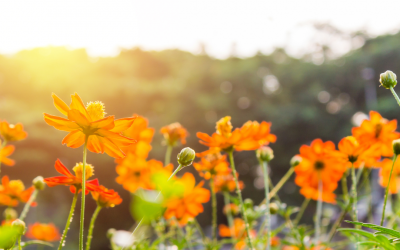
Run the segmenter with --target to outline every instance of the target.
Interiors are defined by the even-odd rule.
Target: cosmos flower
[[[100,207],[113,207],[122,203],[122,200],[118,193],[113,190],[110,190],[101,185],[100,185],[96,191],[92,191],[91,193],[93,198],[97,203]]]
[[[242,135],[246,138],[250,137],[256,141],[258,142],[260,147],[263,146],[276,142],[277,138],[276,135],[271,134],[270,132],[270,128],[272,124],[270,122],[262,121],[263,122],[259,123],[256,121],[248,121],[240,128]]]
[[[180,143],[182,144],[186,144],[186,137],[189,135],[187,131],[180,123],[176,122],[169,125],[165,126],[160,129],[160,133],[164,136],[166,143],[171,146],[175,146],[178,141],[182,142]]]
[[[25,139],[27,136],[27,132],[23,130],[23,126],[21,123],[15,124],[17,125],[10,124],[6,121],[1,121],[0,124],[0,134],[6,142],[7,141],[19,141]]]
[[[238,241],[235,245],[235,249],[238,250],[244,249],[246,246],[245,240],[247,236],[245,225],[245,221],[240,218],[235,218],[233,222],[233,227],[231,228],[223,224],[219,225],[219,235],[222,237],[230,237],[234,238],[239,240]],[[256,233],[254,230],[251,230],[250,233],[251,238],[255,237]]]
[[[28,230],[26,234],[26,237],[33,239],[51,242],[52,241],[56,241],[60,240],[61,237],[58,228],[52,223],[47,224],[41,223],[34,223],[28,227]]]
[[[193,164],[194,168],[198,171],[200,176],[204,177],[206,179],[210,179],[210,178],[215,176],[216,175],[225,175],[230,173],[229,164],[226,159],[226,155],[222,155],[218,152],[219,153],[208,154],[201,158],[200,162],[194,163]]]
[[[2,185],[0,185],[0,205],[2,205],[16,207],[20,201],[21,202],[27,203],[34,190],[33,186],[25,190],[25,186],[21,180],[12,180],[10,181],[8,176],[3,176],[2,181]],[[36,202],[32,202],[32,206],[36,206]]]

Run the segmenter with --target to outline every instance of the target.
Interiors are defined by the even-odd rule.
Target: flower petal
[[[70,177],[74,177],[74,176],[62,163],[58,158],[55,163],[55,167],[56,171],[65,176]]]
[[[84,116],[89,120],[90,120],[90,116],[89,116],[84,104],[83,103],[81,99],[77,93],[73,94],[75,95],[71,95],[71,100],[70,109],[75,109],[77,110]]]
[[[89,127],[90,125],[90,123],[88,119],[79,111],[75,109],[71,109],[68,113],[68,119],[69,119],[76,122],[79,126],[84,127]]]
[[[54,101],[54,105],[60,112],[66,116],[68,115],[68,112],[70,109],[67,104],[63,101],[54,93],[52,93],[53,101]]]
[[[66,144],[69,147],[74,148],[78,148],[84,144],[85,140],[85,134],[79,130],[75,130],[66,135],[62,141],[62,144]]]
[[[47,124],[54,127],[59,130],[66,131],[72,131],[80,128],[78,124],[76,122],[60,117],[51,115],[44,113],[44,119]]]
[[[96,128],[100,128],[104,129],[109,130],[113,129],[115,126],[114,116],[108,116],[108,117],[101,119],[91,123],[91,127]]]
[[[134,122],[136,118],[137,117],[131,117],[133,118],[128,118],[118,119],[114,121],[115,123],[115,127],[112,129],[110,130],[113,132],[117,132],[119,133],[124,131],[131,127]]]

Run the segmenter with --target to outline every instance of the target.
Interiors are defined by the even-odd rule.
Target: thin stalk
[[[347,178],[348,172],[346,171],[343,175],[341,181],[342,188],[343,194],[343,199],[346,200],[348,199],[348,193]]]
[[[393,87],[390,87],[390,89],[399,106],[400,106],[400,100],[398,96],[394,90]]]
[[[6,146],[7,142],[5,139],[0,146],[0,154],[2,150],[5,146]],[[0,178],[1,176],[1,160],[0,162]]]
[[[71,223],[74,212],[75,209],[78,196],[78,189],[74,195],[70,211],[65,228],[62,235],[61,240],[59,245],[58,250],[61,250],[65,243],[65,239],[69,229],[70,223]]]
[[[215,188],[214,184],[214,180],[213,176],[210,180],[211,191],[212,201],[212,239],[214,242],[214,244],[217,240],[217,202]]]
[[[236,186],[236,192],[237,192],[240,204],[240,209],[245,222],[245,227],[247,235],[247,239],[250,250],[254,250],[253,245],[250,236],[250,229],[246,213],[245,213],[243,200],[241,192],[236,170],[233,157],[233,153],[232,149],[229,153],[230,164],[232,169],[232,171]]]
[[[24,221],[25,218],[30,208],[32,203],[33,203],[36,198],[39,191],[36,188],[31,195],[29,199],[25,205],[21,214],[19,218],[20,220]]]
[[[167,166],[170,162],[170,160],[173,148],[172,146],[168,144],[165,157],[165,161],[164,166]]]
[[[186,241],[187,239],[189,249],[191,250],[193,249],[192,238],[192,232],[190,227],[188,226],[186,226]]]
[[[271,191],[269,194],[269,197],[274,197],[277,193],[291,176],[294,172],[294,167],[291,167],[288,171],[277,184]],[[259,204],[264,204],[266,202],[265,199]]]
[[[196,227],[200,234],[202,238],[203,244],[207,243],[206,242],[206,237],[201,227],[196,218],[194,218],[194,222]]]
[[[368,217],[368,221],[371,223],[373,223],[372,203],[372,193],[370,180],[368,170],[364,170],[363,172],[362,170],[364,181],[366,181],[366,189],[368,204],[368,213],[367,211]]]
[[[397,157],[397,155],[394,155],[393,159],[393,163],[391,169],[388,181],[385,194],[384,204],[382,214],[380,225],[383,226],[384,221],[385,217],[386,204],[387,202],[388,195],[390,184],[390,182],[393,170]],[[396,100],[398,100],[398,98],[397,96],[394,91],[392,87],[391,88],[392,92],[397,98]],[[400,103],[399,104],[400,106]]]
[[[87,145],[89,136],[87,134],[85,137],[85,140],[83,152],[83,161],[82,178],[82,182],[81,186],[82,186],[81,204],[81,208],[80,227],[79,248],[79,250],[83,250],[84,232],[84,220],[85,208],[85,204],[86,180],[86,167],[87,149]]]
[[[301,219],[310,201],[310,198],[308,198],[304,200],[296,217],[295,218],[294,223],[293,221],[294,226],[297,226]]]
[[[357,201],[357,180],[354,165],[354,163],[352,163],[351,170],[351,175],[353,184],[352,187],[352,191],[353,203],[352,201],[353,219],[354,221],[358,221]]]
[[[231,236],[232,238],[236,238],[234,230],[234,226],[232,213],[230,209],[230,196],[229,192],[223,191],[224,199],[225,206],[228,206],[228,210],[226,215],[227,215],[228,224],[231,232]]]
[[[265,218],[267,233],[267,237],[266,250],[270,250],[271,246],[270,237],[271,239],[271,233],[270,214],[270,208],[269,185],[269,179],[267,162],[265,161],[261,161],[262,169],[263,167],[264,183],[265,192],[266,208]]]
[[[18,249],[21,250],[22,250],[21,241],[22,236],[21,234],[18,238]]]
[[[101,206],[97,206],[97,207],[92,216],[89,228],[87,239],[86,246],[86,250],[90,250],[91,241],[93,237],[93,231],[95,222],[99,213],[102,208]]]
[[[315,230],[315,246],[317,246],[319,242],[320,234],[320,226],[322,211],[322,198],[323,184],[321,178],[319,179],[318,188],[318,194],[317,209],[316,213]]]

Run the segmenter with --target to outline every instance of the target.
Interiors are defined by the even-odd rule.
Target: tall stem
[[[0,147],[0,155],[2,150],[5,146],[6,146],[7,142],[5,139],[1,144]],[[0,178],[1,176],[1,163],[2,163],[0,159]]]
[[[353,202],[352,206],[353,214],[353,219],[354,221],[358,221],[357,201],[357,180],[354,165],[354,163],[352,163],[351,170],[351,175],[353,184],[352,187],[352,192]]]
[[[170,162],[170,160],[173,148],[172,146],[168,144],[165,157],[165,161],[164,166],[167,166]]]
[[[394,155],[393,160],[393,161],[389,177],[386,189],[384,203],[382,214],[380,225],[383,226],[384,221],[385,217],[386,203],[387,203],[388,195],[390,184],[392,174],[393,170],[397,157],[397,155]],[[395,96],[395,93],[392,87],[391,88],[391,89]],[[395,98],[397,96],[396,94]],[[397,99],[398,101],[398,96]]]
[[[214,179],[215,178],[211,177],[210,181],[212,200],[212,238],[215,243],[217,240],[217,202],[215,188],[214,183]]]
[[[308,198],[304,200],[299,211],[299,212],[296,217],[293,223],[294,226],[297,226],[301,219],[310,201],[310,198]]]
[[[234,229],[234,225],[232,212],[230,208],[230,196],[229,192],[225,191],[223,192],[224,198],[225,207],[226,205],[228,208],[226,212],[226,214],[228,222],[229,227],[231,232],[231,236],[232,238],[236,238]]]
[[[368,170],[364,170],[363,172],[362,170],[364,180],[366,183],[366,190],[368,202],[368,213],[367,211],[368,217],[368,221],[371,223],[373,223],[372,205],[372,193],[370,180]]]
[[[400,100],[398,96],[394,90],[393,87],[390,87],[390,89],[399,106],[400,106]]]
[[[315,230],[315,246],[317,246],[319,242],[320,234],[320,226],[322,211],[322,197],[323,185],[322,180],[323,179],[319,178],[318,189],[318,194],[317,209],[316,213]]]
[[[87,135],[86,134],[85,139],[83,154],[83,161],[82,180],[82,191],[81,208],[80,227],[79,247],[79,250],[83,250],[84,232],[84,222],[85,204],[86,180],[86,168],[87,148],[87,144],[89,136]]]
[[[18,238],[18,249],[21,250],[22,250],[21,241],[22,236],[21,234]]]
[[[75,208],[78,196],[78,190],[76,190],[76,193],[74,195],[70,211],[65,228],[62,235],[61,240],[59,245],[58,250],[61,250],[65,243],[65,239],[69,229],[71,223]]]
[[[270,250],[271,246],[270,242],[271,234],[270,214],[270,207],[269,186],[269,178],[267,162],[266,161],[262,161],[260,162],[261,164],[263,169],[264,181],[265,196],[266,202],[266,209],[265,218],[267,233],[267,237],[266,250]]]
[[[93,237],[93,231],[95,222],[99,213],[102,208],[101,206],[97,206],[97,207],[92,216],[89,228],[87,239],[86,246],[86,250],[88,250],[90,249],[91,241]]]
[[[294,167],[291,167],[282,178],[277,184],[271,191],[269,194],[269,197],[274,197],[277,193],[282,187],[289,179],[294,172]],[[266,202],[265,198],[260,204],[264,204]]]
[[[245,212],[243,200],[241,192],[239,183],[235,166],[233,156],[233,150],[230,150],[229,153],[229,157],[232,170],[236,186],[236,192],[237,192],[240,204],[240,209],[245,222],[245,227],[247,235],[248,244],[250,248],[250,250],[254,250],[253,245],[251,240],[250,231],[249,225],[246,213]]]
[[[348,193],[347,178],[348,172],[346,171],[343,175],[341,180],[343,195],[343,199],[346,200],[348,199]]]
[[[25,218],[31,206],[31,205],[36,198],[38,193],[38,191],[36,188],[31,195],[29,199],[25,205],[21,214],[19,218],[20,220],[24,221]]]

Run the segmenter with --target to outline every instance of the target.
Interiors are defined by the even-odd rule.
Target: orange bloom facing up
[[[373,145],[376,144],[379,151],[382,156],[389,157],[393,155],[392,145],[392,141],[396,139],[400,138],[400,133],[396,132],[397,125],[397,121],[393,120],[389,121],[381,116],[378,112],[370,111],[370,119],[363,121],[360,127],[356,127],[352,129],[352,133],[354,137],[358,140],[360,144],[369,144]]]
[[[46,241],[50,242],[51,241],[56,241],[60,240],[61,237],[58,229],[54,224],[50,223],[48,224],[34,223],[28,227],[28,230],[26,236],[31,239]]]
[[[8,145],[0,149],[0,162],[8,166],[12,166],[15,165],[15,161],[11,159],[8,158],[8,156],[9,156],[15,151],[15,147],[12,145]],[[0,139],[0,146],[1,144],[2,143]]]
[[[175,146],[179,139],[181,143],[184,144],[186,143],[186,137],[189,135],[187,131],[180,123],[176,122],[161,128],[160,132],[164,137],[168,145],[173,146]]]
[[[216,175],[214,179],[214,184],[215,192],[233,192],[236,188],[235,180],[234,179],[232,174],[226,174],[222,175]],[[244,183],[241,181],[239,181],[239,188],[242,190],[244,187]],[[239,175],[237,172],[237,176],[239,179]]]
[[[152,175],[156,173],[165,172],[169,177],[172,173],[174,165],[170,164],[164,167],[162,162],[155,160],[150,160],[148,161],[142,158],[136,156],[132,154],[128,154],[123,160],[122,163],[117,166],[116,169],[118,176],[116,179],[116,182],[124,186],[122,187],[132,193],[136,192],[138,188],[149,189],[155,189],[156,187],[152,180]]]
[[[1,123],[0,121],[0,134],[6,142],[7,141],[19,141],[25,139],[27,136],[27,131],[26,133],[23,129],[23,125],[21,123],[15,124],[17,125],[10,124],[6,121],[2,121]]]
[[[395,163],[393,167],[393,172],[390,181],[389,192],[392,194],[398,193],[400,189],[400,158],[397,158]],[[380,178],[379,182],[382,187],[387,187],[389,180],[390,172],[393,164],[393,160],[389,159],[385,159],[380,163],[381,167],[380,172],[379,174]]]
[[[206,179],[210,179],[210,178],[215,176],[216,175],[225,175],[230,173],[229,164],[226,159],[226,155],[222,156],[219,152],[212,154],[208,154],[201,158],[201,161],[197,163],[193,163],[194,168],[198,171],[200,176],[204,177]]]
[[[97,203],[100,207],[113,207],[122,203],[122,200],[118,193],[113,190],[109,190],[103,186],[99,185],[98,190],[94,191],[91,192],[93,198]]]
[[[277,138],[276,135],[271,134],[270,131],[271,124],[272,123],[263,121],[264,122],[259,123],[256,121],[247,121],[241,128],[241,132],[244,137],[250,137],[254,139],[254,140],[258,142],[260,147],[263,146],[276,142]]]
[[[114,120],[114,116],[105,117],[104,105],[100,102],[89,102],[86,107],[79,96],[77,93],[71,96],[72,101],[69,107],[59,97],[54,94],[52,96],[54,100],[54,106],[64,115],[68,117],[66,118],[50,115],[45,113],[44,116],[46,123],[60,130],[67,131],[70,133],[63,139],[62,143],[72,148],[77,148],[83,145],[87,137],[87,147],[91,152],[100,153],[106,153],[112,157],[117,158],[121,158],[125,156],[125,153],[120,149],[135,143],[135,141],[122,135],[121,133],[128,129],[133,123],[135,118],[126,118]]]
[[[185,173],[182,178],[177,180],[177,184],[180,184],[184,186],[183,192],[180,196],[176,197],[172,197],[165,201],[166,211],[164,212],[164,216],[166,219],[170,219],[174,217],[177,219],[180,225],[184,225],[187,224],[188,220],[196,217],[200,213],[202,213],[204,209],[202,204],[208,202],[210,198],[210,191],[202,187],[204,182],[202,182],[196,186],[194,176],[190,173]]]
[[[214,133],[210,136],[204,133],[198,132],[196,136],[200,139],[200,143],[206,146],[210,147],[210,150],[203,152],[201,155],[222,151],[229,151],[234,149],[238,151],[245,150],[254,150],[260,147],[260,143],[252,138],[252,133],[248,132],[248,129],[246,129],[246,133],[242,134],[242,130],[237,128],[232,132],[232,126],[230,121],[232,117],[226,116],[218,121],[216,125],[216,133]],[[246,135],[246,137],[243,136]]]
[[[346,169],[337,159],[331,156],[336,152],[334,143],[330,141],[324,142],[320,139],[315,139],[310,146],[305,145],[301,146],[299,156],[303,159],[295,168],[296,177],[294,182],[301,187],[300,193],[307,198],[318,199],[318,190],[319,182],[322,181],[323,195],[322,197],[325,202],[335,203],[333,191],[337,188],[337,183],[341,178]]]
[[[20,180],[12,180],[10,181],[8,176],[3,176],[2,181],[2,185],[0,185],[0,205],[11,206],[16,207],[20,201],[21,202],[27,203],[34,190],[34,187],[29,187],[31,188],[26,189],[22,181]],[[36,205],[35,201],[32,205],[32,206],[36,206]]]
[[[224,225],[223,224],[219,225],[219,235],[222,237],[233,237],[239,240],[235,245],[235,249],[240,250],[245,248],[246,246],[245,239],[247,235],[245,227],[245,221],[239,218],[235,218],[233,224],[233,228],[229,228],[228,226]],[[256,233],[254,230],[250,230],[251,238],[255,237]]]
[[[75,194],[76,190],[80,191],[82,187],[82,177],[83,163],[77,163],[73,170],[76,174],[74,175],[65,167],[58,158],[55,164],[55,169],[64,176],[45,178],[44,180],[46,184],[50,187],[61,185],[70,186],[70,191]],[[86,181],[86,188],[85,193],[87,194],[91,191],[97,191],[99,186],[97,178],[90,181]],[[94,172],[93,166],[87,163],[85,169],[86,171],[85,176],[86,180],[93,176]]]

